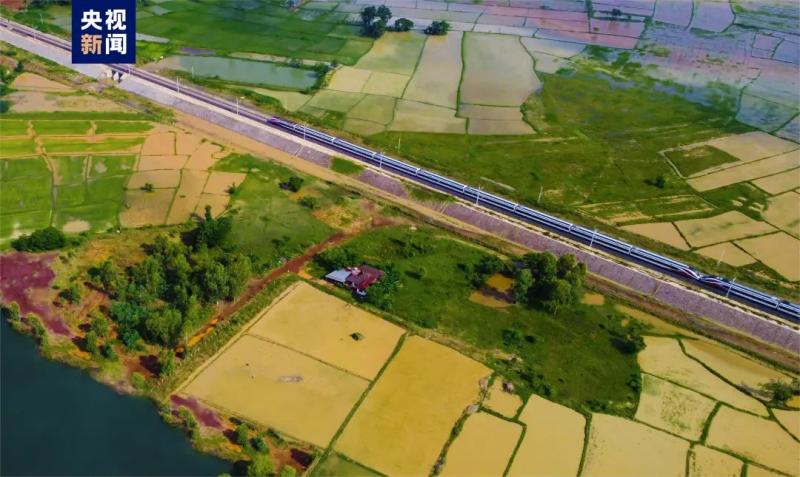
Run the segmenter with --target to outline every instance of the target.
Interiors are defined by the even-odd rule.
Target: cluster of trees
[[[791,383],[787,383],[777,380],[773,380],[763,385],[762,390],[769,395],[772,403],[779,406],[785,405],[786,401],[800,394],[800,380],[794,378]]]
[[[424,33],[430,35],[446,35],[450,28],[450,24],[446,21],[442,20],[440,21],[436,21],[432,22],[432,24],[425,28]]]
[[[54,250],[62,248],[67,245],[68,241],[64,233],[60,230],[51,226],[46,228],[37,230],[29,235],[24,235],[12,241],[11,245],[15,250],[29,252],[37,252]]]
[[[516,301],[525,305],[540,308],[553,313],[557,312],[559,308],[575,304],[580,298],[582,294],[582,287],[586,272],[585,264],[579,263],[573,255],[569,254],[563,255],[557,259],[554,255],[548,252],[526,254],[522,260],[522,266],[517,270],[514,294]]]
[[[392,263],[375,266],[384,272],[383,276],[375,283],[370,286],[364,301],[373,305],[383,310],[389,310],[392,308],[395,292],[401,287],[402,275]],[[346,246],[333,248],[323,251],[315,257],[316,261],[326,270],[340,269],[362,263],[359,255]],[[417,250],[412,244],[408,250]]]
[[[169,347],[177,345],[206,320],[209,306],[219,300],[232,299],[242,292],[254,270],[250,258],[236,251],[223,247],[222,243],[231,230],[230,218],[213,219],[208,207],[203,219],[184,241],[172,241],[164,236],[159,236],[147,247],[148,257],[123,272],[112,261],[107,260],[89,272],[96,285],[113,297],[109,309],[110,317],[117,324],[119,340],[128,348],[136,348],[141,339]]]
[[[270,454],[269,446],[265,443],[271,434],[269,431],[265,432],[257,432],[246,423],[242,422],[235,427],[234,436],[234,440],[245,452],[251,458],[244,472],[248,477],[270,477],[274,476],[285,477],[292,477],[296,476],[296,472],[295,468],[287,464],[281,467],[280,472],[276,472],[274,463]]]
[[[292,192],[298,192],[302,187],[305,181],[302,177],[296,176],[292,176],[286,181],[280,184],[281,187],[288,190]]]
[[[376,6],[371,5],[364,8],[360,13],[362,25],[362,34],[369,37],[378,38],[384,34],[387,28],[387,24],[392,16],[392,13],[390,9],[384,5]]]

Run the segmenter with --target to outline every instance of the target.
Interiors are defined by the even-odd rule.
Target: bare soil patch
[[[522,432],[522,427],[518,424],[507,421],[483,412],[479,412],[468,417],[461,432],[451,445],[446,455],[444,468],[440,475],[457,477],[485,475],[486,476],[503,475],[509,460],[512,456]]]
[[[593,413],[590,424],[589,438],[583,470],[583,475],[612,475],[616,477],[628,476],[632,477],[651,476],[684,476],[689,442],[641,424],[619,417]]]
[[[405,99],[452,108],[457,107],[458,85],[460,80],[462,67],[461,50],[462,32],[453,32],[441,37],[431,36],[427,39],[417,68],[409,83],[404,96]]]
[[[662,222],[658,223],[650,223],[631,225],[620,227],[624,230],[635,233],[672,246],[681,250],[689,250],[689,246],[673,224],[669,222]]]
[[[182,223],[188,220],[196,210],[198,204],[209,173],[205,171],[197,171],[185,169],[180,172],[180,185],[177,190],[167,220],[167,224],[175,224]]]
[[[345,418],[367,387],[368,381],[346,373],[289,349],[250,335],[243,335],[208,361],[181,391],[215,406],[320,447],[326,447]]]
[[[157,189],[151,192],[147,192],[140,190],[130,190],[126,191],[125,207],[123,207],[120,216],[120,221],[123,227],[131,228],[149,225],[159,225],[165,222],[166,216],[175,191],[174,189]]]
[[[768,233],[775,230],[771,225],[754,220],[738,211],[731,211],[712,217],[697,219],[693,219],[676,222],[675,225],[692,247],[699,247],[746,237]]]
[[[222,151],[222,148],[210,142],[202,142],[191,154],[184,167],[188,169],[201,170],[207,170],[213,167],[216,162],[218,161],[219,155]]]
[[[534,394],[529,399],[519,418],[527,425],[527,431],[508,472],[508,477],[522,477],[534,475],[577,475],[584,446],[585,430],[585,419],[580,413],[547,400]]]
[[[79,111],[104,112],[119,112],[126,111],[125,108],[112,101],[85,94],[59,94],[29,91],[20,91],[9,94],[8,98],[12,104],[12,111],[20,113],[28,112]]]
[[[737,241],[736,244],[758,260],[790,281],[800,281],[800,240],[793,237],[783,232]]]
[[[163,156],[176,154],[175,143],[175,132],[155,132],[147,136],[142,146],[141,155],[154,155]]]
[[[638,356],[639,363],[643,371],[674,382],[749,412],[764,416],[769,415],[764,405],[717,377],[700,364],[684,354],[677,340],[668,338],[645,336],[646,347]]]
[[[373,380],[393,351],[399,339],[405,333],[403,329],[337,298],[327,294],[304,282],[300,282],[264,311],[248,332],[298,351],[366,379]]]
[[[642,378],[642,391],[635,418],[640,421],[690,440],[696,441],[700,439],[705,423],[715,406],[716,402],[695,392],[650,375],[644,374]]]
[[[416,336],[406,338],[401,348],[358,409],[335,445],[337,450],[361,463],[388,475],[428,475],[432,468],[455,423],[467,405],[476,401],[479,391],[479,381],[490,373],[489,369],[451,349]]]
[[[795,189],[800,185],[800,168],[798,168],[770,176],[755,180],[752,183],[769,194],[775,195]]]
[[[237,187],[246,179],[246,173],[241,173],[217,171],[212,171],[209,176],[204,188],[203,192],[207,194],[218,194],[220,195],[227,194],[230,187]]]
[[[155,188],[173,188],[178,187],[181,179],[181,172],[178,170],[153,170],[151,171],[139,171],[132,173],[127,186],[128,189],[139,189],[149,183]]]
[[[46,78],[39,75],[27,72],[23,72],[15,78],[11,85],[12,88],[22,91],[30,91],[54,93],[68,93],[76,91],[68,86]]]
[[[203,140],[201,136],[195,134],[179,132],[176,134],[175,153],[179,155],[190,155],[197,149]]]
[[[773,175],[788,170],[798,168],[800,164],[800,152],[793,151],[775,156],[731,167],[705,175],[689,179],[687,183],[698,191],[707,191],[733,184]]]
[[[90,230],[91,226],[87,221],[81,220],[70,220],[64,224],[62,228],[64,232],[69,233],[79,233],[84,232]]]
[[[791,141],[785,140],[761,131],[755,131],[737,135],[718,138],[708,141],[707,144],[712,146],[740,159],[742,162],[748,162],[781,154],[800,148],[799,145]]]
[[[715,415],[708,433],[707,445],[730,451],[750,459],[767,467],[792,475],[800,474],[797,457],[800,453],[800,444],[795,440],[775,422],[723,406]]]

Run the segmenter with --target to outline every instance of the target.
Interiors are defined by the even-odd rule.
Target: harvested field
[[[414,71],[418,59],[426,38],[421,32],[408,32],[386,35],[375,41],[370,51],[357,62],[356,67],[364,70],[379,71],[407,75],[411,75]]]
[[[745,266],[756,262],[755,259],[731,243],[726,242],[719,244],[706,247],[696,250],[697,253],[706,257],[723,262],[735,267]]]
[[[647,374],[642,375],[642,390],[635,418],[639,421],[649,424],[655,427],[694,441],[700,440],[706,421],[717,403],[695,392]]]
[[[639,363],[643,371],[671,381],[694,390],[741,409],[763,416],[768,415],[764,405],[725,382],[707,370],[699,363],[684,354],[677,340],[668,338],[645,336],[646,347],[638,356]]]
[[[416,70],[406,90],[404,98],[410,100],[452,108],[457,107],[458,86],[461,76],[462,65],[461,50],[462,32],[453,32],[444,36],[430,36],[427,40]]]
[[[175,224],[182,223],[190,218],[196,209],[209,174],[207,171],[197,171],[186,169],[180,171],[180,185],[177,190],[167,219],[167,224]]]
[[[800,153],[793,151],[784,154],[727,168],[723,170],[694,178],[689,179],[687,183],[700,192],[711,190],[733,184],[776,174],[800,166]]]
[[[699,247],[756,235],[760,235],[774,231],[774,227],[768,224],[754,220],[738,211],[731,211],[712,217],[679,221],[674,224],[692,247]]]
[[[746,469],[747,477],[784,477],[784,474],[780,474],[763,468],[752,464],[748,464]]]
[[[176,149],[175,153],[179,155],[190,155],[196,150],[203,140],[201,136],[189,133],[184,133],[180,132],[176,134]]]
[[[644,236],[669,245],[681,250],[689,250],[689,246],[673,224],[669,222],[661,222],[657,223],[648,223],[624,226],[620,228],[622,229],[640,235]]]
[[[763,213],[764,219],[771,224],[788,233],[796,237],[800,237],[800,194],[791,191],[769,199],[767,208]]]
[[[445,457],[445,466],[440,475],[457,477],[472,476],[498,476],[503,474],[509,461],[513,454],[522,432],[522,427],[518,424],[507,421],[483,412],[479,412],[468,416],[460,433],[451,444]]]
[[[237,187],[246,179],[246,173],[227,172],[219,171],[212,171],[209,176],[204,188],[203,192],[207,194],[217,194],[221,195],[228,194],[228,189],[231,187]]]
[[[154,171],[137,171],[132,174],[127,185],[127,189],[139,189],[149,182],[155,188],[177,188],[181,180],[181,172],[178,170],[156,170]]]
[[[761,131],[755,131],[742,134],[714,139],[706,143],[735,157],[744,162],[748,162],[782,154],[800,148],[795,142],[782,139]]]
[[[782,232],[777,233],[749,239],[737,241],[736,244],[752,256],[790,281],[800,281],[800,240]]]
[[[47,92],[20,92],[11,93],[7,97],[13,105],[13,111],[16,113],[37,112],[70,111],[111,112],[124,112],[129,110],[112,101],[86,94],[55,94]]]
[[[455,423],[466,407],[477,399],[479,391],[479,381],[491,372],[485,366],[462,355],[451,349],[415,336],[406,339],[401,348],[358,409],[334,446],[337,450],[366,465],[388,475],[427,475],[431,470]]]
[[[367,387],[368,381],[346,373],[289,349],[250,335],[244,335],[216,355],[180,390],[205,402],[293,437],[323,448],[327,446],[343,421]]]
[[[475,135],[524,135],[533,134],[532,128],[525,121],[508,121],[498,120],[476,119],[470,119],[468,123],[468,133]]]
[[[122,226],[128,228],[142,227],[148,225],[159,225],[164,223],[175,191],[174,189],[157,189],[151,192],[147,192],[139,190],[127,190],[125,197],[125,202],[126,206],[122,208],[119,218]]]
[[[506,392],[503,388],[503,379],[500,377],[496,377],[488,392],[488,394],[483,403],[483,406],[508,418],[513,419],[524,402],[518,395],[511,392]]]
[[[775,417],[785,429],[795,437],[795,438],[800,439],[800,412],[796,411],[783,410],[779,409],[773,409],[772,411]]]
[[[141,153],[143,155],[154,155],[159,156],[172,155],[176,154],[175,143],[175,133],[171,132],[157,132],[147,136],[142,146]]]
[[[363,310],[317,289],[302,281],[267,308],[259,319],[249,330],[250,334],[257,335],[369,380],[374,379],[394,350],[405,330]],[[352,337],[356,334],[362,335],[359,341]]]
[[[506,106],[520,106],[532,92],[537,90],[542,86],[534,72],[532,59],[520,42],[518,38],[513,36],[472,33],[465,33],[464,48],[464,72],[461,85],[460,101],[471,104]],[[504,75],[498,75],[497,71],[503,71]],[[498,55],[497,51],[502,51],[503,55]],[[514,78],[510,83],[508,78]]]
[[[348,114],[348,119],[359,119],[385,125],[392,121],[396,100],[393,98],[384,96],[372,95],[366,95]]]
[[[372,73],[369,79],[364,86],[363,93],[396,97],[401,97],[409,80],[409,76],[407,75],[376,71]]]
[[[683,340],[683,346],[686,354],[697,359],[730,382],[736,385],[757,390],[763,385],[771,381],[775,380],[790,384],[792,379],[785,374],[749,358],[722,345],[711,341]]]
[[[11,84],[11,87],[16,90],[23,91],[32,91],[54,93],[70,93],[75,91],[74,89],[68,86],[43,77],[39,75],[27,72],[23,72],[17,76]]]
[[[151,156],[141,155],[137,165],[137,170],[141,171],[148,170],[155,170],[170,169],[177,170],[182,169],[187,162],[187,156],[181,155],[169,155]]]
[[[389,130],[448,133],[464,134],[466,129],[466,120],[455,116],[455,110],[402,99],[397,103],[393,121],[389,126]]]
[[[800,168],[798,168],[752,181],[752,183],[769,194],[776,195],[797,188],[800,183]]]
[[[212,216],[216,217],[223,213],[227,209],[230,199],[229,195],[219,195],[202,193],[195,209],[195,213],[202,216],[204,213],[206,206],[210,206]]]
[[[363,98],[363,94],[357,93],[328,90],[320,90],[304,107],[312,107],[332,111],[346,113],[351,109]]]
[[[798,465],[798,455],[800,455],[800,444],[795,440],[775,422],[723,406],[716,414],[711,424],[706,441],[707,445],[730,451],[737,454],[748,458],[764,466],[792,475],[800,475],[800,469]]]
[[[593,413],[590,424],[589,438],[582,475],[600,475],[620,477],[627,476],[635,477],[648,476],[684,476],[689,442],[641,424],[619,417]]]
[[[700,445],[695,445],[690,454],[688,469],[688,477],[705,477],[709,476],[720,477],[740,477],[742,473],[743,462],[734,457],[719,451]]]
[[[372,73],[372,71],[345,66],[343,66],[333,74],[327,89],[348,92],[360,93]]]
[[[527,431],[513,461],[508,473],[508,477],[522,477],[534,475],[576,475],[579,468],[584,445],[585,433],[585,419],[580,413],[532,394],[520,416],[520,420],[527,424]]]
[[[203,142],[193,151],[186,162],[184,167],[187,169],[200,170],[207,170],[213,167],[217,160],[216,156],[222,151],[222,148],[210,142]]]

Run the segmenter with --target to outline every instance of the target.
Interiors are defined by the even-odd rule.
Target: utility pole
[[[735,283],[736,278],[735,278],[733,279],[732,279],[726,292],[725,296],[727,299],[729,295],[734,283]]]
[[[593,245],[593,241],[594,241],[597,230],[595,229],[594,228],[593,233],[590,242],[590,247],[594,246]]]
[[[544,185],[540,186],[540,191],[538,195],[537,202],[538,205],[540,203],[543,192],[543,186]]]
[[[718,259],[716,264],[718,267],[723,258],[727,249],[724,248],[721,253],[719,259]]]

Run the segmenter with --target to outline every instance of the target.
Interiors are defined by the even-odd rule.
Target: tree
[[[293,192],[298,192],[302,187],[305,181],[304,179],[298,176],[291,176],[283,185],[289,190]]]
[[[436,21],[432,22],[432,24],[425,28],[424,33],[430,35],[445,35],[450,29],[450,24],[446,21],[442,20],[440,21]]]
[[[394,21],[394,31],[401,32],[405,32],[409,31],[414,27],[414,23],[412,20],[405,18],[401,18]]]
[[[554,279],[556,277],[557,269],[557,261],[554,255],[548,252],[542,253],[532,253],[526,254],[523,258],[526,266],[530,269],[535,281],[546,281]]]
[[[110,361],[114,362],[117,361],[117,356],[111,344],[107,343],[102,346],[101,350],[103,357]]]
[[[227,298],[232,299],[243,291],[247,283],[253,272],[251,260],[246,255],[238,254],[232,254],[227,257],[226,269],[228,278],[227,289],[228,294]]]
[[[357,259],[356,255],[353,251],[346,247],[338,247],[336,248],[328,249],[317,255],[317,260],[327,269],[339,269],[354,265]]]
[[[214,219],[212,215],[210,205],[206,205],[204,217],[192,233],[195,249],[204,246],[211,248],[221,245],[232,229],[232,220],[225,216]]]
[[[296,469],[290,465],[284,465],[281,469],[280,473],[280,477],[296,477],[297,473]]]
[[[521,303],[527,303],[530,291],[534,284],[533,276],[530,270],[524,267],[517,272],[514,288],[514,297],[516,302]]]
[[[392,17],[392,13],[390,9],[383,5],[376,7],[371,5],[364,8],[360,13],[362,24],[362,35],[374,38],[382,36],[385,31],[388,20]]]
[[[13,302],[9,305],[3,305],[2,308],[3,315],[11,322],[16,322],[20,321],[20,310],[19,305],[15,302]]]
[[[153,312],[144,322],[144,332],[149,341],[153,341],[165,346],[174,346],[178,343],[183,320],[179,311],[170,307],[166,307],[160,312]]]
[[[151,193],[149,192],[154,192],[154,186],[152,183],[148,182],[146,182],[140,189],[145,192]]]
[[[249,444],[250,428],[246,423],[239,423],[235,429],[235,442],[244,448]]]
[[[200,285],[203,291],[203,295],[206,302],[212,303],[229,296],[229,279],[227,270],[221,263],[214,261],[210,261],[201,267],[199,271],[200,280]]]
[[[274,472],[274,466],[270,456],[268,453],[258,453],[252,456],[252,459],[247,469],[247,475],[250,477],[270,477]]]
[[[548,283],[546,298],[544,301],[544,307],[554,313],[555,313],[561,308],[573,303],[573,298],[572,287],[570,283],[564,280],[556,279]]]
[[[82,297],[82,293],[81,289],[77,283],[71,283],[68,287],[62,290],[59,294],[59,296],[70,303],[75,304],[80,302]]]
[[[770,398],[771,402],[781,405],[794,396],[800,394],[800,382],[796,378],[791,384],[776,380],[772,380],[762,386],[762,389],[771,396]]]
[[[391,308],[395,292],[399,286],[401,277],[398,271],[392,265],[385,268],[383,276],[375,283],[370,286],[367,291],[365,301],[376,306],[381,309],[386,310],[392,309]]]
[[[98,313],[94,315],[91,321],[90,325],[90,329],[95,332],[98,337],[103,338],[107,337],[109,332],[109,324],[107,319],[102,315]]]
[[[34,231],[31,235],[24,235],[12,241],[11,245],[15,250],[29,252],[36,252],[54,250],[64,247],[67,243],[65,235],[59,230],[51,226],[46,228]]]
[[[167,376],[171,375],[174,371],[176,366],[175,358],[175,354],[172,349],[165,348],[161,350],[158,357],[159,375],[162,376]]]
[[[86,351],[90,353],[94,356],[99,356],[100,352],[99,340],[97,334],[92,329],[86,333],[85,338],[85,347]]]
[[[106,259],[99,267],[97,267],[90,272],[94,279],[106,293],[114,293],[122,282],[123,278],[119,270],[114,263],[110,259]]]
[[[319,200],[315,197],[310,196],[306,196],[301,198],[299,202],[302,206],[307,208],[311,210],[316,210],[319,206]]]
[[[131,274],[132,283],[139,287],[139,291],[146,294],[149,298],[156,298],[161,296],[166,286],[163,267],[161,263],[156,257],[148,256],[138,264],[131,268]]]

